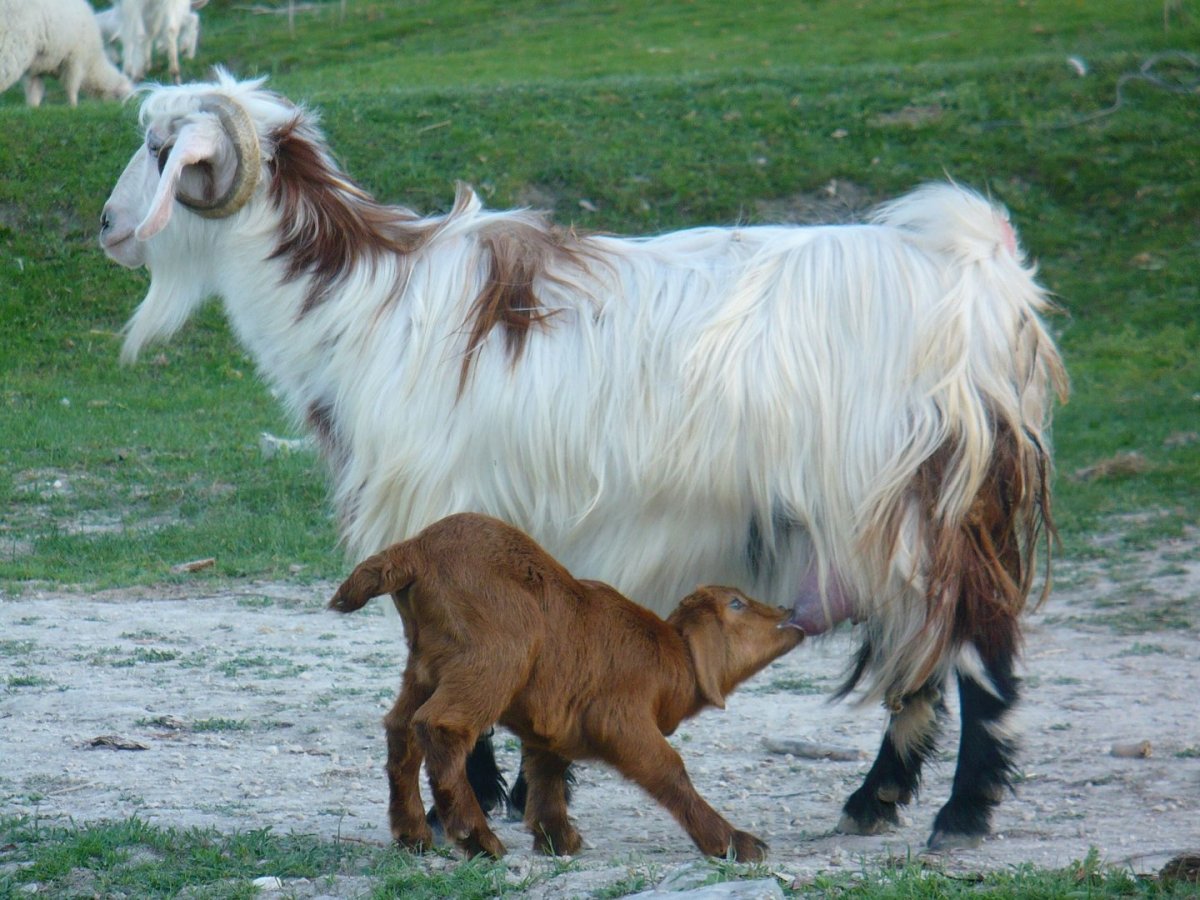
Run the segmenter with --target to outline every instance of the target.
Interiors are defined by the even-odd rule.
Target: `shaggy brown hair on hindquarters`
[[[684,598],[666,622],[601,582],[577,580],[528,536],[503,522],[482,515],[457,514],[438,521],[414,537],[363,560],[336,592],[329,606],[344,613],[357,610],[375,596],[390,593],[402,618],[409,652],[399,697],[384,721],[388,745],[389,818],[394,839],[406,848],[425,849],[433,843],[419,794],[419,769],[425,761],[437,811],[448,836],[469,854],[503,855],[505,851],[466,781],[465,759],[480,735],[497,722],[514,732],[525,745],[524,773],[529,787],[525,818],[539,853],[574,854],[582,841],[568,817],[563,775],[570,760],[601,759],[641,786],[674,816],[705,855],[760,861],[768,848],[758,837],[735,829],[695,791],[679,755],[664,738],[707,705],[723,708],[725,696],[746,679],[801,642],[804,632],[785,626],[790,610],[770,608],[728,587],[706,586]]]

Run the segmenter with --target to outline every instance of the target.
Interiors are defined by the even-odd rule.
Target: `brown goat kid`
[[[498,520],[470,513],[441,519],[415,537],[365,559],[339,588],[329,605],[342,613],[359,609],[373,597],[390,592],[403,621],[409,652],[400,695],[384,721],[388,743],[389,815],[393,837],[400,845],[419,850],[433,844],[419,792],[419,768],[424,758],[438,813],[447,833],[469,854],[505,854],[467,781],[464,762],[480,735],[497,722],[522,738],[528,794],[525,816],[537,853],[574,854],[582,840],[568,818],[563,777],[570,760],[598,759],[611,764],[668,809],[704,854],[759,861],[767,848],[756,836],[735,829],[694,790],[680,756],[663,737],[706,706],[724,707],[724,699],[737,685],[801,642],[804,633],[785,624],[790,610],[770,608],[726,587],[703,587],[685,597],[666,622],[599,581],[579,581],[524,533]]]

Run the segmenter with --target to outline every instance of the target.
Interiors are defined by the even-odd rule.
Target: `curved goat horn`
[[[187,196],[180,190],[175,197],[180,203],[202,217],[213,219],[223,218],[233,215],[247,203],[255,190],[259,179],[261,153],[257,130],[245,109],[233,100],[220,95],[214,95],[202,101],[199,111],[210,112],[216,115],[233,145],[236,161],[236,166],[231,184],[221,196],[210,202]]]

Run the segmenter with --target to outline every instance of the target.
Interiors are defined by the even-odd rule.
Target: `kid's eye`
[[[736,610],[743,610],[746,606],[745,602],[738,596],[734,596],[729,603],[729,608]]]

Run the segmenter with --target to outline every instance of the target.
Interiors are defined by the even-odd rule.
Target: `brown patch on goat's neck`
[[[535,325],[542,325],[559,311],[543,307],[535,292],[536,281],[558,281],[551,268],[554,264],[583,267],[583,255],[574,234],[537,220],[531,221],[512,221],[481,234],[480,241],[488,269],[483,286],[473,303],[463,326],[471,328],[460,371],[459,393],[465,389],[473,359],[480,346],[495,327],[502,326],[510,359],[516,362],[524,349],[530,332]]]
[[[281,216],[279,243],[271,258],[286,260],[286,276],[289,280],[307,277],[311,280],[299,314],[303,317],[327,299],[333,286],[357,266],[386,254],[411,254],[426,242],[433,231],[416,214],[401,208],[379,204],[338,169],[319,133],[298,116],[271,136],[275,152],[269,166],[271,172],[270,195]]]

